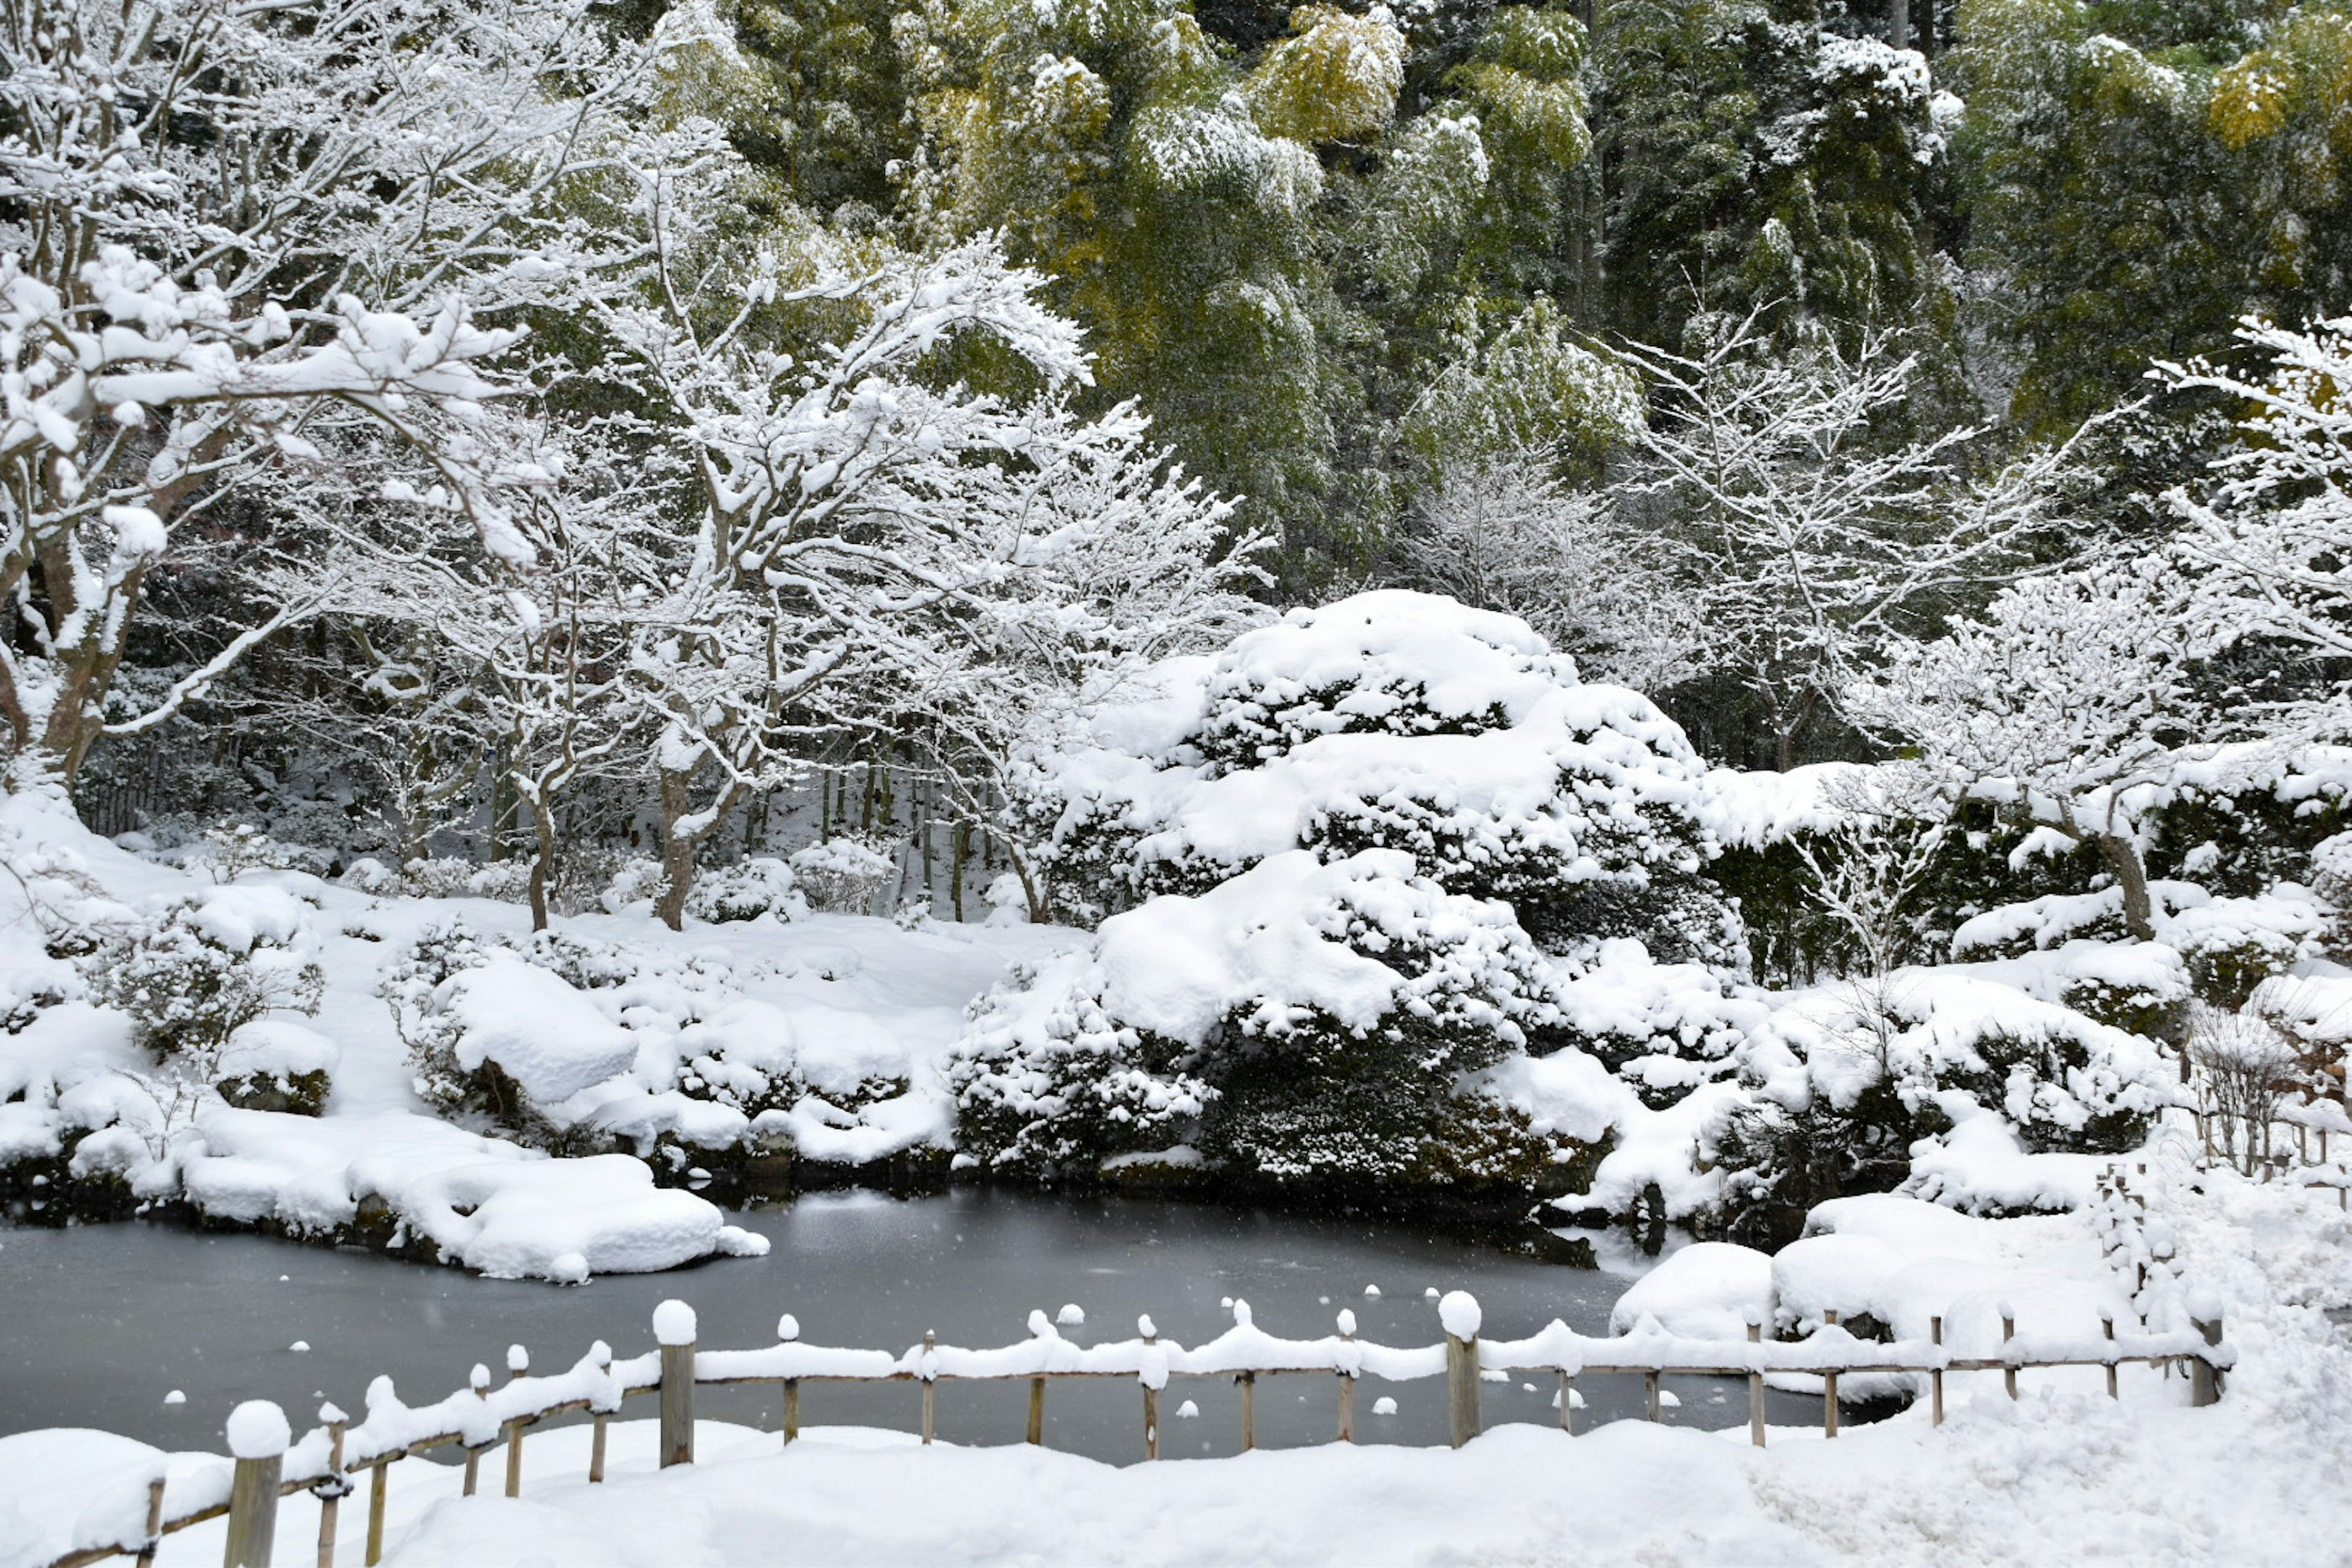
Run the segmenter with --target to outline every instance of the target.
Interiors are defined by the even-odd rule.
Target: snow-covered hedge
[[[980,1002],[953,1071],[965,1155],[995,1167],[1053,1170],[1122,1152],[1190,1144],[1241,1173],[1285,1183],[1334,1179],[1449,1183],[1527,1177],[1552,1151],[1471,1077],[1561,1024],[1546,963],[1512,920],[1508,907],[1448,892],[1398,849],[1368,849],[1328,864],[1305,849],[1275,855],[1198,896],[1165,895],[1106,921],[1092,951],[1066,956]]]
[[[1662,961],[1729,961],[1738,950],[1736,921],[1700,874],[1714,844],[1696,814],[1706,769],[1678,728],[1636,692],[1586,683],[1522,621],[1427,595],[1383,590],[1357,595],[1248,633],[1214,657],[1169,660],[1155,671],[1159,699],[1101,721],[1093,745],[1035,760],[1025,776],[1026,803],[1059,903],[1076,914],[1108,911],[1161,892],[1199,893],[1272,856],[1304,847],[1333,859],[1368,848],[1400,849],[1448,892],[1510,901],[1523,928],[1550,952],[1611,937],[1638,938]]]
[[[2066,981],[2021,963],[1905,968],[1876,984],[1825,986],[1784,1000],[1742,1056],[1743,1093],[1712,1132],[1712,1156],[1723,1174],[1718,1224],[1737,1236],[1783,1237],[1815,1203],[1853,1193],[1890,1190],[1910,1179],[1921,1143],[1985,1118],[2022,1153],[2115,1153],[2137,1147],[2175,1090],[2153,1040],[2096,1021],[2043,994],[2063,990]],[[1999,1202],[1954,1190],[1954,1203]]]
[[[455,920],[425,930],[384,968],[379,985],[405,1042],[418,1095],[444,1111],[478,1117],[532,1144],[572,1154],[624,1147],[648,1158],[666,1152],[674,1169],[778,1153],[861,1164],[927,1141],[940,1114],[912,1098],[903,1051],[879,1031],[839,1014],[830,1038],[813,1040],[776,1006],[744,996],[726,965],[551,931],[517,938],[491,937]]]

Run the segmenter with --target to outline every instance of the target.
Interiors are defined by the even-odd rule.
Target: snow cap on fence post
[[[227,1419],[225,1434],[231,1455],[237,1459],[261,1459],[283,1456],[291,1442],[292,1435],[289,1420],[278,1404],[265,1400],[249,1400],[236,1406]]]
[[[1439,1301],[1440,1319],[1447,1336],[1446,1353],[1450,1435],[1453,1447],[1459,1447],[1479,1434],[1479,1352],[1475,1339],[1483,1318],[1476,1300],[1466,1291],[1457,1290],[1446,1293]]]
[[[798,1340],[801,1331],[795,1316],[786,1312],[780,1317],[776,1330],[776,1336],[780,1342],[792,1342]]]
[[[510,1376],[520,1376],[529,1370],[530,1359],[527,1348],[520,1344],[509,1345],[507,1352],[506,1364]]]
[[[696,1313],[690,1305],[676,1299],[663,1300],[655,1310],[652,1323],[657,1343],[664,1346],[689,1345],[695,1342],[697,1331]]]

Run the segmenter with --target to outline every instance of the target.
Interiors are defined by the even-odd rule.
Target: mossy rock
[[[331,1077],[324,1069],[293,1074],[253,1073],[227,1079],[217,1086],[224,1099],[234,1107],[244,1110],[285,1113],[311,1117],[320,1116],[331,1091]]]

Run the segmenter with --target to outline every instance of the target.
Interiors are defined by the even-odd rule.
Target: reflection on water
[[[825,1194],[730,1217],[772,1238],[771,1255],[656,1276],[611,1276],[574,1289],[496,1280],[366,1255],[142,1222],[61,1230],[0,1230],[0,1433],[49,1426],[100,1426],[174,1448],[218,1448],[220,1422],[239,1398],[278,1399],[300,1424],[324,1398],[359,1414],[369,1379],[386,1373],[417,1404],[460,1387],[476,1361],[502,1373],[507,1345],[524,1344],[541,1371],[571,1363],[598,1337],[625,1355],[649,1347],[652,1307],[672,1295],[696,1306],[706,1347],[746,1348],[772,1342],[778,1315],[794,1313],[805,1342],[898,1350],[936,1331],[942,1342],[988,1346],[1023,1338],[1028,1311],[1078,1305],[1087,1320],[1070,1337],[1127,1338],[1148,1311],[1162,1336],[1194,1344],[1223,1330],[1226,1298],[1246,1299],[1268,1332],[1306,1338],[1330,1331],[1339,1309],[1353,1309],[1361,1336],[1394,1344],[1431,1343],[1441,1334],[1430,1289],[1469,1289],[1480,1298],[1489,1335],[1518,1338],[1555,1317],[1598,1334],[1625,1279],[1559,1260],[1591,1256],[1580,1244],[1500,1247],[1381,1221],[1326,1219],[1191,1204],[965,1190],[904,1200],[868,1191]],[[1121,1461],[1141,1457],[1141,1396],[1116,1379],[1053,1384],[1045,1433],[1050,1446]],[[1173,1457],[1237,1448],[1239,1393],[1226,1379],[1178,1379],[1171,1385],[1163,1451]],[[1268,1378],[1256,1390],[1259,1443],[1277,1447],[1328,1440],[1334,1421],[1334,1379],[1317,1374]],[[957,1443],[1017,1442],[1025,1427],[1026,1385],[943,1384],[938,1397],[939,1436]],[[1360,1438],[1419,1444],[1444,1440],[1444,1389],[1435,1380],[1392,1386],[1369,1379],[1360,1398]],[[915,1426],[920,1395],[909,1385],[814,1385],[803,1390],[803,1423]],[[1701,1378],[1670,1378],[1679,1423],[1724,1426],[1745,1421],[1745,1386]],[[1486,1385],[1486,1420],[1553,1421],[1556,1381],[1541,1377]],[[781,1400],[773,1387],[702,1390],[700,1414],[774,1427]],[[1580,1426],[1641,1413],[1638,1380],[1588,1379]],[[1774,1394],[1775,1422],[1818,1420],[1817,1403]],[[1398,1400],[1396,1416],[1369,1415],[1381,1394]],[[1174,1418],[1186,1399],[1200,1416]]]

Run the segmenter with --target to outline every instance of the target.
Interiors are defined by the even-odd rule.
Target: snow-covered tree
[[[1549,1163],[1550,1144],[1474,1080],[1559,1019],[1544,962],[1502,905],[1446,892],[1398,850],[1369,850],[1330,861],[1304,850],[1277,855],[1198,897],[1166,896],[1106,921],[1095,949],[1056,960],[981,999],[950,1073],[966,1150],[995,1168],[1038,1173],[1087,1169],[1105,1155],[1159,1151],[1187,1142],[1241,1178],[1282,1185],[1535,1184]]]
[[[613,184],[642,257],[641,269],[588,300],[614,348],[604,374],[635,406],[611,423],[614,444],[636,443],[678,479],[671,513],[689,520],[655,603],[635,613],[627,683],[653,736],[652,776],[663,826],[664,919],[681,920],[698,849],[744,799],[798,776],[819,733],[999,707],[975,735],[1021,710],[1016,691],[992,695],[988,671],[1009,672],[1001,639],[1049,627],[1068,650],[1125,644],[1128,658],[1192,617],[1213,626],[1230,614],[1229,571],[1212,565],[1225,507],[1164,468],[1129,409],[1090,419],[1062,395],[1092,378],[1076,327],[1039,300],[1040,275],[1008,264],[988,237],[926,257],[850,244],[800,219],[762,234],[738,232],[756,183],[713,125],[691,121],[620,149]],[[989,391],[956,371],[976,366],[1013,392]]]
[[[481,405],[515,384],[494,368],[515,332],[477,324],[486,314],[534,300],[571,245],[551,198],[622,111],[657,90],[662,63],[698,16],[686,11],[646,45],[615,51],[583,5],[236,3],[68,3],[9,10],[0,31],[0,577],[16,627],[0,648],[0,703],[12,754],[71,776],[100,732],[136,733],[163,722],[268,634],[317,607],[309,596],[277,603],[142,711],[107,723],[104,706],[146,584],[189,547],[190,519],[234,517],[240,487],[255,473],[332,463],[339,445],[389,445],[413,452],[430,474],[414,489],[420,500],[462,511],[492,552],[519,557],[506,492],[540,476],[478,433]]]
[[[1696,357],[1638,350],[1636,357],[1655,379],[1662,412],[1640,441],[1643,471],[1630,488],[1647,496],[1681,546],[1680,568],[1721,668],[1757,700],[1781,772],[1794,764],[1798,742],[1834,704],[1840,689],[1893,637],[1920,632],[1960,591],[2013,576],[2026,563],[2025,548],[2054,525],[2053,505],[2073,461],[2071,447],[2034,451],[1982,479],[1965,477],[1965,463],[1983,432],[1967,426],[1891,442],[1875,432],[1911,395],[1921,362],[1893,335],[1874,331],[1851,352],[1822,337],[1785,352],[1769,347],[1754,316]]]
[[[1024,889],[1032,920],[1049,919],[1048,889],[1013,805],[1014,773],[1081,734],[1087,721],[1108,705],[1133,700],[1157,661],[1218,647],[1265,616],[1243,591],[1263,577],[1254,563],[1268,542],[1261,536],[1229,537],[1230,503],[1203,498],[1198,481],[1162,465],[1146,442],[1144,422],[1122,408],[1096,424],[1098,440],[1039,452],[1035,463],[1006,473],[1005,510],[1023,518],[1024,532],[1013,570],[961,602],[954,638],[961,660],[910,693],[906,729],[922,739],[957,817],[994,830]]]
[[[420,719],[435,719],[476,754],[468,773],[488,773],[527,819],[533,847],[529,889],[535,930],[547,927],[560,847],[559,813],[567,795],[592,775],[642,777],[643,745],[631,749],[639,715],[628,687],[632,642],[658,612],[667,556],[654,514],[659,497],[612,453],[573,452],[556,482],[538,487],[508,508],[508,525],[528,552],[520,562],[486,550],[455,519],[396,515],[366,531],[342,531],[287,575],[311,574],[323,583],[322,604],[362,637],[381,637],[423,651],[423,663],[386,664],[368,673],[383,709],[374,724],[379,744],[436,744],[412,732]],[[451,784],[428,773],[410,781],[411,808],[430,811],[434,790]],[[493,415],[489,423],[520,447],[532,445],[530,426]]]
[[[1398,547],[1402,574],[1413,584],[1526,620],[1557,649],[1572,657],[1584,679],[1622,685],[1648,694],[1660,693],[1706,668],[1706,627],[1692,616],[1654,537],[1643,537],[1626,526],[1600,492],[1572,489],[1557,476],[1551,452],[1517,448],[1489,458],[1467,458],[1443,462]]]
[[[2193,668],[2227,634],[2198,624],[2189,589],[2161,558],[2105,563],[2021,580],[2000,594],[1982,618],[1957,622],[1942,639],[1899,646],[1882,672],[1850,688],[1845,699],[1858,721],[1916,752],[1916,767],[1950,799],[1991,798],[2070,841],[2095,847],[2117,880],[2129,934],[2152,941],[2155,916],[2134,789],[2160,784],[2201,747],[2204,732]]]
[[[1158,700],[1105,717],[1092,743],[1043,760],[1025,787],[1044,825],[1058,893],[1067,908],[1105,910],[1157,892],[1201,892],[1272,855],[1304,847],[1333,858],[1368,847],[1399,847],[1447,891],[1509,900],[1526,930],[1554,952],[1618,936],[1645,940],[1662,960],[1727,957],[1729,920],[1699,875],[1713,845],[1694,807],[1704,768],[1677,728],[1646,700],[1622,688],[1587,683],[1523,621],[1428,595],[1385,589],[1352,596],[1244,635],[1213,658],[1170,661]]]
[[[2269,362],[2258,377],[2208,365],[2161,364],[2158,373],[2176,386],[2221,392],[2244,410],[2244,445],[2216,462],[2213,484],[2202,493],[2177,489],[2169,499],[2185,523],[2175,547],[2208,574],[2216,592],[2198,611],[2306,651],[2315,660],[2352,658],[2352,409],[2345,404],[2344,389],[2352,384],[2352,316],[2294,330],[2252,320],[2242,324],[2238,336]],[[2340,733],[2347,722],[2345,689],[2336,683],[2316,699],[2305,699],[2294,719]]]

